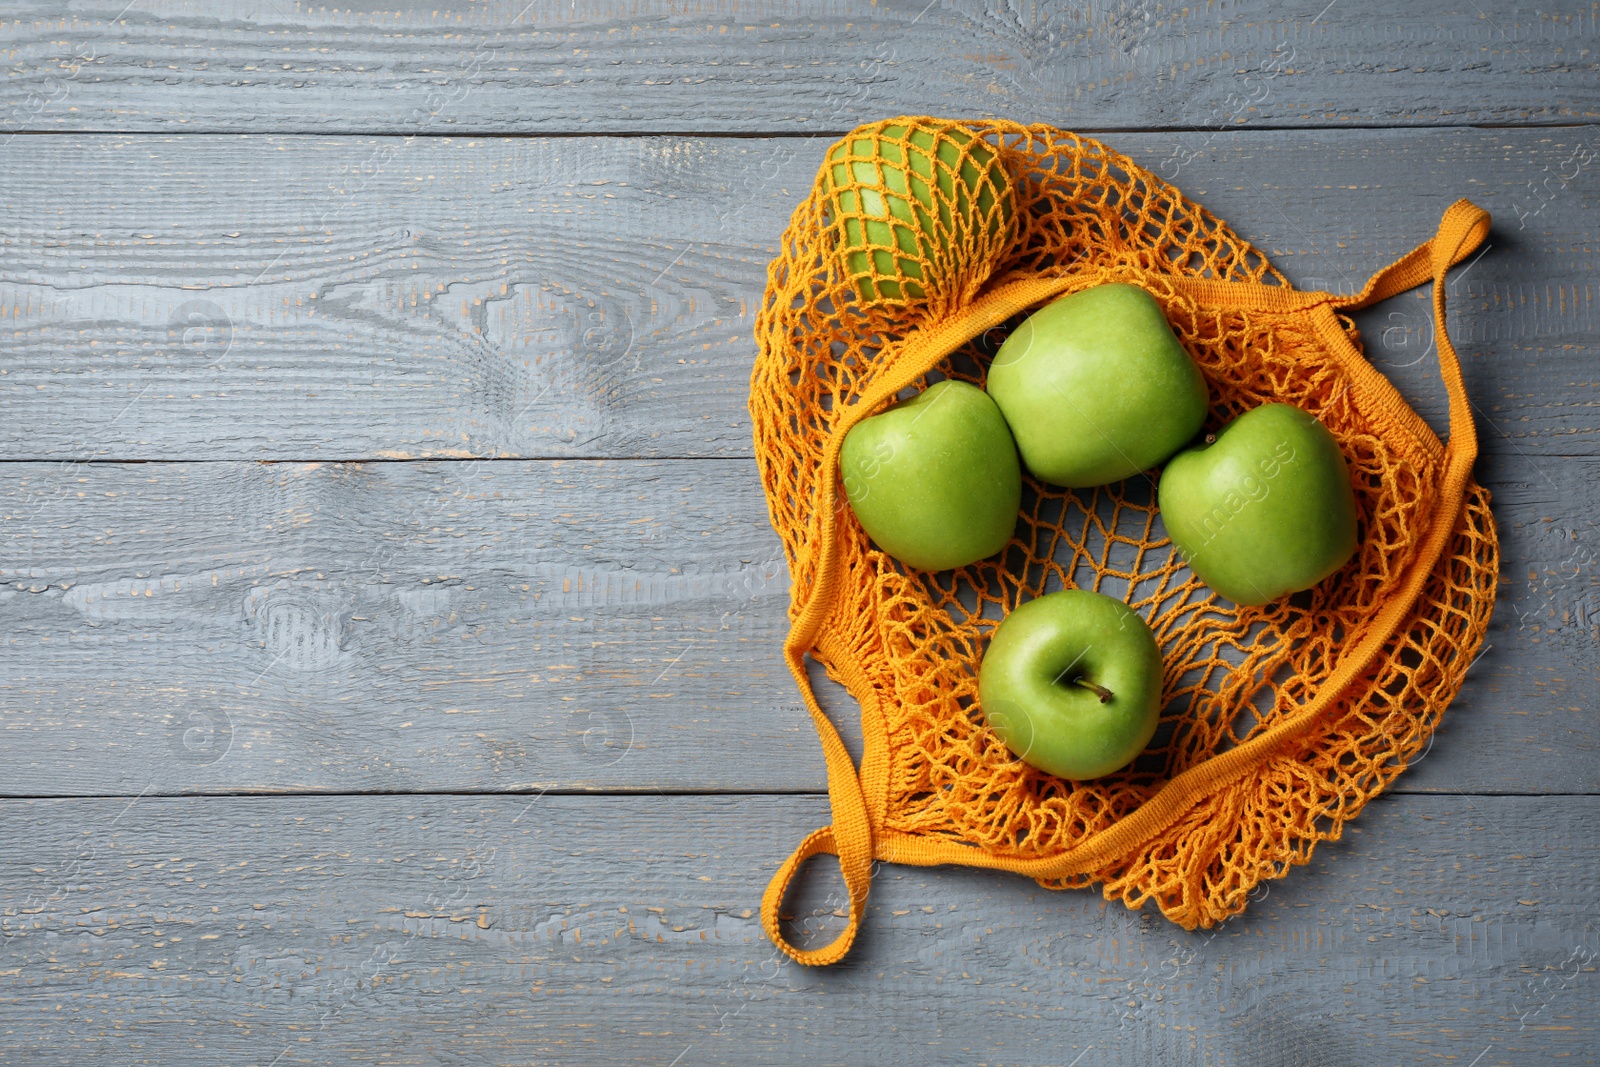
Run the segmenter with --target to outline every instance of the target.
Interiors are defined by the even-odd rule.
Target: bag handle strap
[[[1487,212],[1463,198],[1446,209],[1435,236],[1391,265],[1376,272],[1361,293],[1331,303],[1335,310],[1360,308],[1432,280],[1436,347],[1449,400],[1450,432],[1444,455],[1445,470],[1436,495],[1433,516],[1399,585],[1319,690],[1298,713],[1249,741],[1180,773],[1130,815],[1061,854],[1006,865],[1035,878],[1058,878],[1090,870],[1146,841],[1173,823],[1203,795],[1255,769],[1283,746],[1307,735],[1329,705],[1358,680],[1410,612],[1450,538],[1464,505],[1466,486],[1478,452],[1477,436],[1458,356],[1446,332],[1446,273],[1473,252],[1487,235],[1491,219]],[[934,841],[924,858],[937,854],[940,862],[951,862],[955,855]]]
[[[1375,272],[1360,293],[1334,300],[1331,305],[1337,311],[1359,310],[1419,286],[1431,280],[1442,281],[1445,271],[1461,262],[1477,248],[1488,232],[1491,220],[1488,213],[1464,198],[1449,206],[1444,214],[1434,238],[1420,245],[1392,264]],[[1449,347],[1442,316],[1437,322],[1436,337],[1443,339],[1441,350]],[[1434,299],[1436,313],[1442,315],[1443,298],[1436,290]],[[1448,358],[1453,362],[1456,356],[1452,348]],[[1438,261],[1445,258],[1442,269]]]
[[[784,645],[785,658],[816,727],[823,748],[828,781],[832,824],[810,834],[774,874],[762,898],[761,919],[769,938],[792,959],[806,965],[828,965],[841,959],[850,949],[859,929],[871,883],[874,849],[873,832],[861,783],[853,760],[838,731],[817,700],[804,663],[805,654],[814,646],[834,606],[838,574],[838,462],[844,437],[853,426],[923,373],[914,360],[897,358],[889,371],[839,417],[823,451],[815,497],[818,518],[816,570],[808,597],[792,624]],[[849,899],[846,927],[831,944],[804,950],[786,940],[780,922],[780,907],[787,888],[805,860],[822,853],[837,854]]]
[[[832,824],[810,834],[773,876],[762,899],[762,926],[775,945],[798,963],[825,966],[842,958],[854,943],[870,888],[875,847],[873,829],[857,769],[837,730],[816,699],[804,662],[805,653],[815,646],[836,604],[839,546],[838,516],[842,506],[838,483],[839,452],[847,432],[967,340],[1000,323],[1020,309],[1048,297],[1071,283],[1071,278],[1035,279],[999,288],[931,328],[917,331],[883,354],[887,366],[863,395],[837,418],[819,462],[818,481],[814,496],[816,567],[810,590],[784,642],[785,658],[819,734],[827,768]],[[786,890],[805,860],[823,853],[837,854],[849,897],[848,925],[832,943],[809,951],[792,945],[783,934],[778,913]]]
[[[860,781],[854,762],[835,726],[818,704],[805,668],[804,656],[808,646],[795,646],[792,635],[785,647],[785,656],[821,739],[827,773],[832,823],[811,833],[774,873],[761,902],[761,922],[771,941],[796,962],[807,965],[827,965],[838,961],[848,952],[858,932],[870,888],[874,848],[873,832]],[[846,927],[832,943],[815,949],[802,949],[787,941],[780,922],[780,906],[788,887],[805,861],[824,852],[838,856],[849,899]]]

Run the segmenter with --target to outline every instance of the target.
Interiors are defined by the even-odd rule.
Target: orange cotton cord
[[[1485,493],[1469,481],[1476,443],[1457,358],[1444,330],[1444,272],[1482,242],[1489,216],[1463,200],[1448,209],[1436,238],[1379,272],[1355,298],[1292,291],[1260,255],[1180,194],[1097,143],[1044,128],[992,123],[973,127],[1002,149],[1016,200],[974,220],[967,263],[947,252],[964,239],[959,225],[925,248],[929,261],[907,267],[903,238],[883,264],[903,282],[907,269],[939,305],[851,308],[854,297],[895,287],[833,272],[828,253],[841,225],[837,167],[797,212],[770,272],[750,401],[769,511],[789,553],[795,593],[786,657],[823,741],[834,824],[811,835],[779,870],[762,901],[763,925],[774,942],[802,964],[833,963],[847,952],[860,926],[875,858],[915,864],[960,863],[1026,873],[1053,887],[1097,882],[1135,908],[1150,898],[1181,926],[1207,925],[1240,909],[1251,886],[1305,860],[1419,751],[1481,642],[1494,595],[1497,554]],[[944,576],[911,573],[874,550],[839,500],[836,459],[845,432],[934,370],[981,380],[982,354],[969,342],[1054,296],[1106,280],[1136,281],[1156,294],[1228,416],[1273,398],[1302,404],[1335,432],[1355,473],[1368,531],[1359,558],[1302,604],[1239,610],[1190,577],[1156,530],[1154,505],[1134,482],[1082,495],[1038,485],[1006,556]],[[1166,648],[1171,739],[1129,770],[1091,783],[1065,783],[1019,764],[985,728],[974,706],[977,659],[997,616],[1031,595],[1080,581],[1124,583]],[[1448,449],[1363,358],[1338,316],[1431,279],[1442,374],[1452,403]],[[802,950],[785,940],[778,916],[785,889],[806,858],[837,853],[851,901],[846,928],[831,945]],[[862,703],[866,753],[859,773],[811,689],[803,664],[808,650]],[[940,120],[900,119],[857,131],[840,144],[874,159],[905,148],[872,148],[870,135],[927,147],[942,137]],[[1015,206],[1016,233],[994,223]],[[872,183],[884,178],[870,167],[852,172]]]

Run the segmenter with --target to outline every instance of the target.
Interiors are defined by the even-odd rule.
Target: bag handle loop
[[[1000,323],[1021,308],[1045,299],[1072,283],[1070,278],[1028,280],[1000,287],[929,329],[915,332],[892,350],[884,349],[889,364],[876,382],[835,421],[820,461],[819,480],[815,495],[820,550],[815,576],[803,607],[794,619],[784,645],[785,658],[819,734],[827,768],[832,824],[809,835],[773,876],[764,895],[761,910],[762,924],[773,943],[797,962],[808,965],[829,965],[846,955],[858,931],[870,887],[875,850],[873,830],[857,769],[837,730],[816,699],[804,663],[805,653],[815,646],[825,622],[836,605],[835,591],[838,575],[839,452],[847,432],[961,344]],[[825,852],[837,855],[850,900],[846,929],[830,944],[811,950],[797,948],[784,937],[779,918],[780,902],[803,861]]]
[[[1176,821],[1199,797],[1253,770],[1283,746],[1306,735],[1329,705],[1357,680],[1412,609],[1451,534],[1464,504],[1465,489],[1477,452],[1477,438],[1458,356],[1446,333],[1445,300],[1447,270],[1473,252],[1487,234],[1491,222],[1489,214],[1463,198],[1446,209],[1435,236],[1389,266],[1376,272],[1361,293],[1330,304],[1336,310],[1363,307],[1432,279],[1436,344],[1442,377],[1449,397],[1450,434],[1432,520],[1397,588],[1317,692],[1296,715],[1242,744],[1180,773],[1131,814],[1061,854],[1007,864],[1007,868],[1037,878],[1057,878],[1089,870],[1138,846]],[[948,855],[935,841],[933,850]]]
[[[1359,310],[1414,288],[1431,280],[1442,281],[1445,271],[1461,262],[1477,248],[1487,234],[1491,221],[1488,213],[1464,198],[1449,206],[1443,215],[1435,237],[1417,247],[1392,264],[1375,272],[1359,294],[1335,299],[1331,306],[1337,311]],[[1444,323],[1441,317],[1437,323],[1436,337],[1445,338]],[[1435,292],[1435,311],[1442,309],[1443,299]],[[1449,359],[1454,360],[1456,354],[1451,349]],[[1448,347],[1447,337],[1443,346]]]
[[[1435,335],[1441,375],[1449,397],[1450,433],[1444,456],[1445,469],[1436,495],[1433,518],[1396,590],[1317,692],[1296,715],[1241,745],[1178,774],[1132,814],[1060,855],[1017,863],[1011,868],[1034,877],[1060,877],[1088,870],[1134,847],[1172,824],[1199,797],[1259,766],[1283,745],[1305,736],[1327,708],[1361,675],[1411,611],[1451,535],[1464,503],[1466,485],[1478,451],[1477,436],[1458,356],[1447,335],[1445,308],[1447,271],[1473,252],[1487,235],[1491,220],[1487,212],[1463,198],[1448,207],[1435,236],[1392,264],[1376,272],[1360,294],[1330,303],[1335,310],[1358,309],[1432,280]]]

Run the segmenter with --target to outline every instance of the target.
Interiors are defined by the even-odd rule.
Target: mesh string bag
[[[964,141],[939,119],[903,118],[858,129],[827,152],[816,185],[784,231],[758,317],[750,402],[759,472],[792,577],[786,660],[819,732],[827,764],[832,822],[805,838],[775,874],[762,903],[763,928],[797,962],[827,965],[845,956],[860,926],[875,860],[918,865],[963,864],[1019,873],[1053,889],[1094,886],[1133,909],[1151,902],[1182,928],[1206,927],[1242,910],[1253,887],[1305,862],[1423,749],[1482,643],[1497,589],[1498,547],[1487,492],[1470,477],[1477,444],[1458,359],[1444,328],[1445,273],[1484,240],[1489,215],[1463,199],[1446,210],[1436,235],[1349,295],[1295,290],[1264,256],[1176,189],[1098,142],[1044,126],[968,122]],[[1359,512],[1359,550],[1338,573],[1309,591],[1259,607],[1236,607],[1194,579],[1163,533],[1149,476],[1091,490],[1065,490],[1026,479],[1019,524],[1003,553],[952,572],[910,570],[877,549],[854,520],[838,480],[838,448],[851,426],[941,377],[981,383],[1003,331],[1054,298],[1107,282],[1133,282],[1151,293],[1206,378],[1212,401],[1207,431],[1266,401],[1296,404],[1332,431],[1351,470]],[[1164,652],[1163,714],[1155,740],[1127,769],[1094,781],[1068,782],[1022,764],[986,725],[977,702],[977,672],[988,638],[1008,612],[1029,599],[1073,586],[1122,598],[1150,624]],[[1363,356],[1349,312],[1431,281],[1438,360],[1451,405],[1448,443],[1442,442]],[[788,883],[809,857],[836,854],[849,895],[848,923],[832,944],[807,949],[788,942],[778,914]],[[883,222],[895,192],[878,162],[921,154],[935,206],[908,239]],[[813,693],[803,660],[810,654],[859,703],[864,742],[858,767]],[[843,255],[838,242],[864,232],[872,255]]]

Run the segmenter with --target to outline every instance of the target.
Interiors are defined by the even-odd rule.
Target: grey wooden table
[[[997,1064],[1500,1065],[1600,1062],[1600,724],[1600,321],[1594,272],[1600,252],[1600,25],[1590,3],[1401,10],[1368,1],[1081,4],[1020,0],[542,0],[393,2],[367,9],[291,2],[11,2],[0,16],[0,517],[0,1063],[29,1065]],[[847,963],[821,972],[786,963],[754,917],[770,871],[827,813],[821,754],[779,659],[788,583],[756,478],[744,401],[765,260],[829,139],[857,123],[903,112],[1043,121],[1096,134],[1179,185],[1264,249],[1299,286],[1346,290],[1432,232],[1443,206],[1465,194],[1495,213],[1489,249],[1450,279],[1451,328],[1464,357],[1505,557],[1489,646],[1423,760],[1348,831],[1220,929],[1187,934],[1153,914],[974,870],[883,869],[862,939]],[[1445,422],[1423,291],[1362,314],[1370,354],[1437,428]],[[826,938],[838,897],[823,871],[794,904],[803,926]]]

